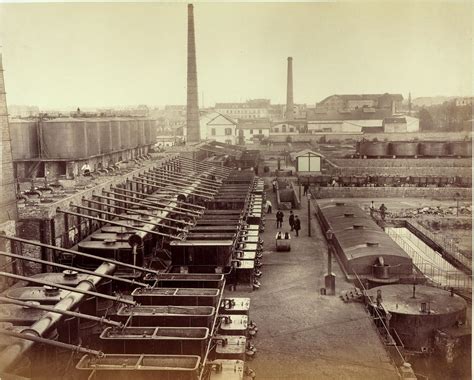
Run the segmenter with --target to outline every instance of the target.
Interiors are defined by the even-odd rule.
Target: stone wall
[[[472,192],[470,188],[451,188],[447,187],[439,188],[388,187],[320,187],[318,188],[314,187],[310,190],[315,198],[406,198],[412,197],[415,198],[425,198],[445,200],[454,200],[456,193],[460,193],[460,199],[469,200],[472,198]]]
[[[330,161],[341,167],[384,167],[382,168],[395,167],[409,168],[416,167],[440,167],[447,168],[465,167],[472,168],[472,160],[467,158],[463,159],[446,158],[440,159],[426,159],[422,158],[418,159],[399,159],[401,158],[393,159],[343,159],[335,158]]]

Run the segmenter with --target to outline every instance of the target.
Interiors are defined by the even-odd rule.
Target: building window
[[[253,134],[253,129],[250,129],[250,134]]]
[[[290,127],[289,130],[290,132],[294,132],[294,128]]]
[[[285,133],[286,131],[286,125],[283,125],[282,128],[282,132]]]
[[[230,128],[226,128],[225,131],[225,135],[227,136],[232,135],[232,129]]]
[[[274,131],[277,133],[279,132],[279,128],[277,127],[273,129],[275,130]]]
[[[259,134],[262,134],[262,129],[259,129]]]
[[[214,136],[216,135],[216,131],[215,128],[212,128],[211,131],[211,135]]]

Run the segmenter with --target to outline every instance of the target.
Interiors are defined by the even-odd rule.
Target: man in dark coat
[[[300,220],[298,217],[299,216],[295,216],[294,222],[294,226],[293,227],[295,231],[297,237],[298,235],[299,237],[299,230],[301,229],[301,225]]]
[[[277,228],[281,228],[283,223],[284,215],[282,211],[280,210],[278,210],[278,212],[276,214]]]
[[[289,222],[289,224],[292,232],[294,229],[294,222],[295,218],[293,212],[294,211],[290,211]]]

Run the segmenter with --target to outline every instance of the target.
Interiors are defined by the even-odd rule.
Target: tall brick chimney
[[[293,89],[293,82],[292,57],[288,57],[287,78],[287,101],[286,106],[285,119],[289,121],[294,120],[294,112]]]
[[[17,219],[17,208],[15,182],[14,178],[10,131],[9,127],[7,106],[3,72],[2,55],[0,52],[0,110],[1,156],[0,179],[0,225],[5,222]]]
[[[188,34],[187,57],[187,122],[186,126],[187,142],[191,143],[200,141],[199,109],[198,100],[197,70],[196,65],[195,31],[194,30],[194,18],[193,5],[188,3]]]

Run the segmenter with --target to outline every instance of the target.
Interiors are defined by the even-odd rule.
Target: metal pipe
[[[110,275],[104,274],[97,274],[93,271],[88,270],[83,268],[75,267],[57,263],[48,261],[26,256],[19,255],[2,251],[0,251],[0,255],[1,255],[18,259],[28,261],[44,264],[60,268],[77,271],[78,272],[109,279],[122,282],[141,287],[147,287],[150,285],[143,283],[139,282],[118,277]]]
[[[160,182],[148,180],[141,181],[137,181],[137,178],[134,180],[127,179],[126,181],[130,183],[141,184],[149,186],[158,189],[163,189],[167,187],[167,186],[171,186],[175,187],[173,190],[173,192],[179,191],[183,191],[183,193],[186,189],[187,191],[187,187],[191,187],[193,185],[188,186],[184,186],[178,185],[174,183],[169,183],[161,186],[157,186]],[[194,195],[205,198],[209,199],[213,199],[211,195],[203,191],[195,190],[197,191],[189,190],[188,191]]]
[[[156,180],[158,183],[163,182],[186,187],[191,186],[198,186],[200,190],[205,191],[213,192],[217,192],[217,188],[220,186],[215,186],[211,187],[205,184],[200,183],[195,185],[196,182],[201,182],[200,178],[191,179],[191,176],[176,178],[178,177],[166,178],[169,174],[162,174],[165,178],[161,178],[159,174],[145,173],[140,174],[136,178]]]
[[[154,195],[152,194],[143,193],[127,189],[120,188],[116,187],[111,187],[112,190],[116,190],[123,191],[126,193],[129,193],[143,196],[147,198],[151,197]],[[190,203],[180,202],[180,205],[188,205],[194,207],[198,209],[204,209],[206,208],[198,205],[195,205]],[[153,204],[163,205],[166,207],[175,207],[162,202],[153,202]],[[196,211],[192,210],[191,210],[187,208],[184,208],[176,206],[175,209],[194,212]],[[124,194],[117,193],[115,192],[111,192],[104,190],[102,191],[105,193],[110,193],[115,195],[116,194],[122,196],[127,196]],[[155,198],[158,200],[164,198]],[[148,199],[142,199],[145,201]],[[174,210],[173,208],[173,212],[175,212]]]
[[[56,284],[52,282],[47,281],[33,278],[0,271],[0,276],[29,282],[38,284],[45,285],[61,289],[88,295],[110,300],[125,304],[134,306],[137,304],[136,302],[121,298],[120,296],[115,297],[96,292],[94,291],[77,289],[76,287],[72,287],[61,284]],[[84,280],[80,282],[89,282],[89,280]]]
[[[160,175],[162,174],[169,175],[176,177],[181,178],[180,173],[181,175],[184,173],[181,173],[174,171],[161,168],[152,168],[154,169],[150,169],[147,173],[152,173]],[[210,179],[203,178],[199,178],[205,174],[200,173],[196,179],[198,179],[202,182],[209,185],[216,185],[221,186],[222,182]]]
[[[87,219],[92,219],[94,220],[104,222],[113,225],[121,226],[122,227],[131,229],[148,233],[155,235],[169,237],[171,238],[180,240],[181,239],[175,236],[163,233],[152,230],[147,230],[142,228],[136,227],[118,222],[110,220],[94,217],[79,213],[74,213],[76,212],[62,210],[58,208],[57,211],[58,212],[64,213],[77,216],[83,217]],[[104,213],[103,210],[102,213]]]
[[[114,265],[121,266],[140,271],[155,274],[157,273],[157,271],[142,267],[135,266],[130,264],[111,259],[69,249],[54,246],[46,244],[17,237],[12,236],[0,235],[0,238],[6,239],[10,241],[14,241],[31,245],[41,247],[43,247],[70,254],[76,255],[93,259]]]
[[[169,226],[165,224],[158,223],[128,216],[121,214],[114,213],[99,209],[73,204],[71,202],[70,206],[75,208],[82,209],[108,215],[114,216],[120,219],[133,221],[145,224],[149,224],[157,227],[161,227],[175,230],[179,232],[184,232],[186,231],[178,227],[173,226]],[[93,216],[89,215],[84,216],[94,218]],[[155,215],[155,219],[160,217]]]
[[[198,184],[194,184],[190,182],[186,183],[182,183],[175,179],[163,179],[165,178],[156,179],[146,178],[141,175],[133,178],[135,180],[140,179],[140,180],[148,181],[154,184],[163,184],[165,189],[168,186],[174,186],[180,189],[185,190],[190,187],[194,187],[197,189],[193,192],[198,193],[207,194],[209,193],[213,195],[219,191],[215,189],[210,190]],[[131,179],[127,181],[132,181]]]
[[[180,180],[185,181],[183,180],[192,181],[200,181],[203,186],[210,187],[218,187],[223,184],[217,181],[207,180],[203,178],[199,178],[204,174],[199,174],[195,175],[191,174],[188,175],[183,178],[183,173],[178,173],[161,169],[157,170],[151,170],[142,174],[152,175],[156,177],[167,176]]]
[[[92,197],[119,202],[127,204],[145,207],[145,203],[147,208],[147,209],[161,211],[166,211],[175,213],[180,215],[184,215],[193,218],[201,214],[193,211],[193,215],[190,215],[189,212],[177,211],[170,208],[169,209],[152,206],[150,201],[150,204],[146,204],[145,199],[138,199],[144,201],[143,203],[135,202],[127,200],[120,199],[116,199],[118,198],[92,194]],[[130,199],[136,199],[135,197],[114,192],[106,191],[102,191],[105,193],[121,196]]]
[[[107,325],[118,327],[123,327],[123,323],[100,317],[94,316],[68,310],[59,310],[54,307],[38,304],[23,301],[5,297],[0,296],[0,302],[3,304],[12,304],[24,307],[46,311],[79,318],[82,319],[94,321]]]
[[[231,169],[213,164],[208,162],[200,162],[183,156],[179,156],[174,160],[178,160],[178,162],[182,161],[186,161],[190,164],[193,164],[197,166],[205,167],[209,169],[214,169],[221,172],[227,173],[231,171]]]
[[[182,170],[189,171],[193,171],[195,172],[204,170],[210,174],[222,178],[220,179],[226,178],[229,174],[231,172],[226,172],[217,170],[217,167],[208,167],[195,164],[188,162],[181,162],[179,165],[179,169]]]
[[[36,335],[32,335],[33,331],[30,331],[30,329],[26,329],[19,333],[12,331],[0,328],[0,333],[5,335],[34,342],[46,344],[51,345],[56,347],[87,354],[94,355],[99,357],[103,357],[104,353],[100,351],[90,349],[75,345],[69,344],[48,339]]]
[[[33,342],[24,340],[15,344],[13,344],[0,351],[0,372],[9,372],[15,365],[20,358],[33,346]],[[57,313],[48,312],[48,313],[30,327],[29,331],[34,331],[38,336],[42,336],[52,329],[56,324],[62,320],[63,316]],[[60,310],[74,310],[80,302],[82,302],[84,295],[80,293],[74,293],[72,292],[68,294],[55,305],[55,309]],[[92,277],[90,282],[82,282],[75,288],[88,290],[89,289],[94,289],[98,284],[100,280],[98,277]],[[103,263],[94,271],[99,274],[105,273],[110,274],[114,273],[116,266],[109,263]]]
[[[87,200],[83,198],[83,200],[92,203],[105,206],[109,208],[114,208],[123,210],[127,211],[131,211],[136,214],[141,215],[153,217],[174,222],[179,223],[190,226],[194,225],[193,224],[182,220],[160,216],[150,213],[144,212],[139,210],[123,207],[117,205],[113,205],[108,203],[101,202],[88,199]],[[123,202],[120,200],[116,200],[116,202]]]

